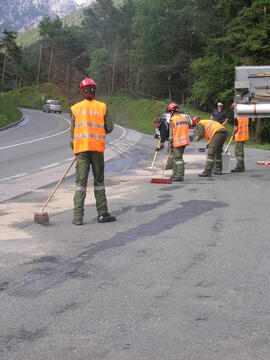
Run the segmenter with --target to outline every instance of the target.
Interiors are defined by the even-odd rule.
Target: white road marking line
[[[17,178],[22,177],[28,174],[26,173],[22,173],[15,175],[11,176],[11,178]]]
[[[9,180],[15,179],[28,175],[27,173],[22,173],[8,177],[0,179],[0,183],[1,182]]]
[[[0,179],[0,182],[6,181],[11,179],[11,177],[8,177]]]
[[[2,150],[6,149],[20,146],[36,142],[48,139],[53,137],[58,136],[70,130],[70,121],[65,118],[62,116],[58,116],[65,120],[69,125],[68,129],[62,131],[58,133],[50,135],[36,139],[27,141],[25,142],[15,144],[7,146],[1,147],[0,150]]]
[[[108,143],[108,145],[112,145],[119,142],[119,141],[125,137],[126,137],[128,131],[126,131],[128,130],[122,127],[123,126],[115,125],[117,127],[122,130],[122,135],[118,138],[113,141]]]
[[[42,170],[48,169],[56,166],[60,165],[60,163],[54,163],[40,168]]]

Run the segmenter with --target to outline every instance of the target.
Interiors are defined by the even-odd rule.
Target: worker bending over
[[[207,147],[208,149],[206,165],[204,172],[198,175],[201,177],[211,177],[214,164],[214,161],[216,161],[216,169],[214,174],[218,175],[222,175],[222,149],[227,136],[227,132],[224,126],[218,122],[213,120],[201,120],[197,115],[193,119],[196,129],[196,141],[198,141],[204,137],[207,139]]]
[[[157,116],[154,120],[154,125],[157,130],[159,130],[160,136],[160,141],[159,145],[156,149],[156,151],[159,151],[163,149],[164,147],[165,141],[168,140],[169,134],[169,125],[167,121],[163,118],[157,118]]]
[[[169,147],[173,156],[173,172],[171,178],[172,182],[182,182],[184,179],[184,171],[185,173],[183,156],[184,152],[186,146],[190,144],[189,133],[189,126],[187,118],[179,112],[179,107],[176,103],[172,103],[168,105],[168,111],[171,115],[170,121],[169,138]]]
[[[234,124],[235,146],[235,155],[237,162],[235,169],[232,169],[231,172],[244,172],[245,170],[244,157],[244,142],[248,140],[249,140],[249,117],[239,117],[234,119]],[[234,104],[233,102],[232,107],[234,110],[235,102]]]
[[[84,100],[71,107],[71,146],[77,158],[76,165],[76,186],[74,198],[74,213],[73,224],[78,225],[83,225],[84,208],[90,164],[92,167],[94,182],[94,192],[99,223],[111,222],[117,220],[108,213],[107,202],[104,183],[104,161],[105,139],[105,134],[111,132],[114,126],[107,113],[106,104],[95,100],[96,84],[92,79],[86,78],[80,84],[80,90]]]

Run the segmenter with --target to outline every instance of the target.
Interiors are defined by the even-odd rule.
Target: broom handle
[[[163,167],[162,176],[163,178],[165,170],[165,169],[169,158],[171,153],[171,147],[168,154],[168,157],[167,157]]]
[[[157,155],[157,152],[159,151],[156,150],[153,160],[151,168],[153,168]],[[159,148],[161,141],[161,139],[159,139],[158,146]]]
[[[51,199],[54,194],[62,182],[63,180],[66,176],[72,167],[76,160],[76,156],[72,161],[72,162],[69,166],[67,170],[66,170],[64,174],[58,182],[52,191],[50,195],[47,200],[43,206],[40,210],[40,213],[42,213]]]
[[[229,142],[225,150],[225,153],[227,153],[230,146],[232,142],[234,135],[234,133],[231,137]]]

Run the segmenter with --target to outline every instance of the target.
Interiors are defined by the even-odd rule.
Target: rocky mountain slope
[[[94,0],[57,0],[59,1],[51,0],[10,0],[8,1],[0,0],[0,32],[6,27],[10,30],[14,30],[18,32],[37,26],[41,19],[46,15],[48,15],[53,18],[57,15],[61,18],[65,16],[75,10],[79,9],[79,8],[88,6]]]

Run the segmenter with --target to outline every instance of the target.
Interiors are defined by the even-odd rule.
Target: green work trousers
[[[94,193],[96,201],[96,206],[98,215],[102,215],[108,211],[107,206],[107,201],[105,192],[104,179],[104,154],[100,152],[94,152],[90,151],[88,152],[82,152],[77,155],[76,170],[76,186],[74,198],[74,219],[82,219],[84,214],[84,202],[85,202],[88,179],[91,164],[94,180]]]
[[[221,132],[216,132],[213,136],[208,146],[207,159],[205,170],[206,173],[211,174],[212,174],[212,170],[214,165],[214,161],[216,161],[216,171],[218,172],[222,172],[222,149],[227,136],[227,131],[219,131]]]
[[[244,159],[244,141],[236,141],[235,144],[235,154],[237,162],[237,169],[244,170],[245,170]]]
[[[170,147],[169,145],[168,148],[168,155],[169,155],[168,158],[165,169],[168,170],[173,169],[173,165],[174,161],[173,151],[170,152]],[[170,156],[169,154],[170,153]]]
[[[185,148],[185,146],[180,146],[182,147],[172,148],[173,162],[173,171],[172,178],[175,180],[183,180],[184,176],[184,172],[185,172],[183,156]]]

